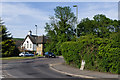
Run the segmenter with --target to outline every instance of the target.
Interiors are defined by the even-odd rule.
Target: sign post
[[[80,70],[83,70],[84,69],[85,61],[83,59],[82,61]]]

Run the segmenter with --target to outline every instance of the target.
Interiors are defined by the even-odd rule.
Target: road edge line
[[[77,75],[66,72],[61,71],[54,68],[53,65],[58,65],[63,63],[58,63],[56,64],[49,64],[50,69],[51,69],[57,72],[69,75],[77,77],[86,78],[93,78],[93,79],[97,77],[86,76],[82,75]]]

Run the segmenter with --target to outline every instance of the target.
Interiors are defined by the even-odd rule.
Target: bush
[[[81,55],[79,54],[79,50],[78,49],[79,45],[75,42],[66,42],[64,43],[63,43],[61,47],[61,52],[64,54],[62,54],[67,64],[80,68],[81,64]]]
[[[62,44],[61,48],[63,56],[67,64],[73,64],[77,67],[80,67],[82,58],[84,60],[85,60],[86,64],[85,62],[85,69],[94,70],[105,72],[118,73],[120,73],[120,57],[119,59],[120,55],[120,38],[118,33],[115,33],[114,37],[112,34],[110,38],[101,38],[97,37],[94,35],[88,35],[80,37],[77,41],[78,42],[66,42]]]

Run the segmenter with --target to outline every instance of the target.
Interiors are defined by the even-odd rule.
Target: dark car
[[[54,58],[57,56],[53,53],[51,52],[46,52],[45,55],[46,58],[51,58],[49,57]]]

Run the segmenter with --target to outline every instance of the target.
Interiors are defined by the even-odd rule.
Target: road
[[[49,79],[54,80],[64,80],[62,79],[67,80],[95,80],[93,79],[86,79],[75,77],[72,76],[59,73],[49,68],[49,64],[58,63],[64,62],[63,58],[44,58],[40,57],[42,58],[31,59],[19,60],[3,60],[2,64],[2,68],[3,74],[5,78],[5,79],[2,80],[51,80]]]
[[[61,58],[36,58],[38,59],[23,60],[4,60],[2,64],[4,65],[2,65],[3,67],[3,74],[7,76],[5,77],[16,78],[68,78],[71,77],[63,74],[58,73],[54,71],[49,68],[49,64],[54,63],[59,63],[65,61]]]
[[[28,80],[32,79],[30,80],[41,79],[49,79],[51,78],[52,80],[59,79],[65,79],[63,80],[68,79],[66,80],[70,79],[68,80],[72,79],[72,80],[77,78],[72,76],[59,73],[49,68],[49,64],[52,64],[64,62],[63,58],[45,58],[41,57],[41,58],[32,59],[18,60],[3,60],[2,63],[3,65],[2,66],[3,74],[5,78],[10,78],[6,80],[12,80],[13,78],[18,80],[21,79],[30,79]]]

